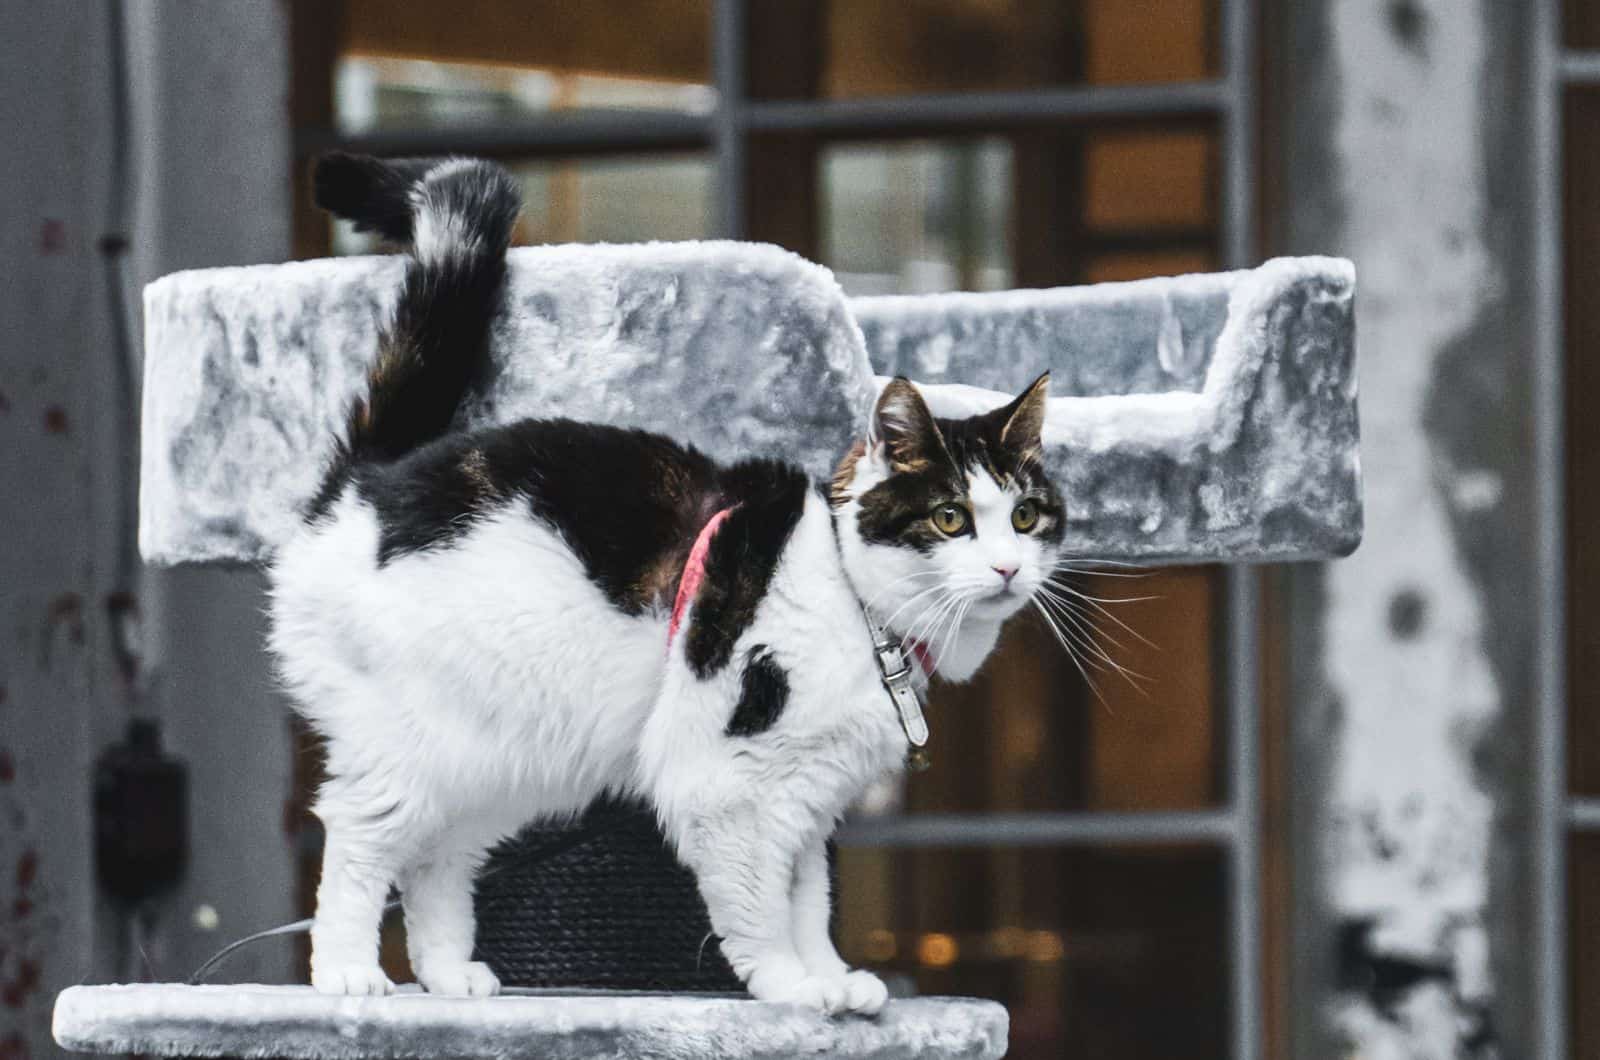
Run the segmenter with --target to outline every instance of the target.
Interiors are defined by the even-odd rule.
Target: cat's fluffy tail
[[[511,176],[494,163],[468,159],[390,161],[347,154],[330,154],[319,159],[314,172],[315,200],[323,209],[408,248],[410,255],[393,319],[382,335],[378,355],[369,372],[367,393],[354,399],[349,411],[340,463],[389,461],[448,432],[465,392],[481,374],[486,360],[490,325],[505,274],[505,255],[521,205],[520,190]]]

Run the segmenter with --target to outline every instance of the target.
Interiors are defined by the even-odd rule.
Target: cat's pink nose
[[[1003,578],[1007,587],[1019,569],[1015,566],[993,566],[992,569]]]

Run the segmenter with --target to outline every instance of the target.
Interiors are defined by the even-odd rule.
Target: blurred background
[[[977,682],[937,691],[932,770],[911,780],[901,814],[854,823],[841,835],[839,943],[846,956],[929,992],[992,996],[1010,1007],[1012,1057],[1600,1057],[1600,552],[1593,544],[1600,363],[1586,353],[1600,328],[1600,0],[505,0],[148,0],[0,7],[0,247],[0,981],[0,1060],[49,1057],[53,994],[73,982],[181,978],[226,940],[309,913],[321,840],[307,810],[317,755],[271,687],[262,650],[262,579],[252,570],[141,571],[130,547],[140,286],[171,270],[369,251],[309,207],[306,162],[323,149],[495,156],[524,182],[523,243],[738,237],[776,242],[831,267],[849,294],[1060,286],[1246,266],[1280,253],[1332,253],[1356,261],[1368,537],[1352,560],[1261,569],[1188,568],[1086,582],[1108,609],[1087,681],[1040,629],[1020,621]],[[244,953],[226,974],[239,980],[304,981],[304,950],[280,941]],[[188,825],[169,822],[186,789]],[[1113,665],[1144,674],[1141,693]]]

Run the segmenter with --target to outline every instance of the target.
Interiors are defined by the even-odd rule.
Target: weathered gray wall
[[[0,1055],[9,1060],[54,1055],[48,1019],[55,992],[72,983],[154,975],[180,977],[228,937],[293,916],[292,859],[282,824],[290,761],[284,710],[268,689],[259,642],[259,583],[249,575],[191,571],[146,587],[144,603],[161,656],[159,675],[140,711],[160,715],[170,743],[191,765],[193,866],[179,894],[161,905],[139,946],[131,946],[127,919],[97,896],[92,875],[89,798],[92,761],[108,743],[120,739],[130,706],[111,663],[105,603],[114,575],[117,453],[131,442],[116,433],[112,329],[97,246],[109,196],[108,34],[105,4],[0,3],[0,121],[6,144],[0,152],[0,246],[6,263],[0,288],[0,686]],[[283,8],[277,3],[142,0],[131,5],[127,23],[134,55],[137,194],[129,288],[180,267],[282,260],[288,245],[287,58]],[[236,974],[271,981],[292,971],[290,949],[280,945],[242,959]],[[213,932],[196,927],[194,912],[201,904],[215,907],[221,922]]]
[[[6,29],[0,55],[0,123],[7,145],[0,153],[0,260],[6,262],[0,292],[0,548],[0,1056],[46,1055],[51,1005],[56,990],[107,967],[96,945],[94,902],[87,856],[90,794],[87,777],[106,704],[105,633],[100,606],[105,589],[94,527],[106,515],[96,493],[95,410],[89,388],[107,337],[93,249],[101,203],[94,177],[104,161],[97,55],[102,30],[89,7],[58,11],[18,2],[0,11]]]
[[[1298,1054],[1433,1057],[1526,1055],[1525,955],[1519,829],[1522,776],[1516,768],[1530,693],[1531,464],[1526,306],[1527,186],[1519,179],[1524,151],[1523,7],[1486,0],[1297,0],[1277,41],[1282,105],[1283,250],[1337,253],[1354,258],[1361,278],[1357,309],[1368,530],[1353,559],[1292,575],[1294,771],[1299,792],[1299,967]]]

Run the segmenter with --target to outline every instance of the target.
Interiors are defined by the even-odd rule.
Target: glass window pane
[[[834,270],[847,294],[921,293],[952,290],[995,290],[1011,286],[1010,209],[1011,153],[1007,142],[994,138],[981,140],[835,144],[824,147],[820,161],[824,202],[820,259]]]
[[[592,158],[575,161],[525,163],[511,167],[523,183],[526,206],[519,225],[518,240],[529,243],[564,242],[622,242],[705,238],[711,231],[712,161],[700,155],[661,158]]]
[[[757,98],[855,98],[906,94],[1020,90],[1064,85],[1188,81],[1216,76],[1216,0],[1019,0],[1002,4],[980,0],[828,0],[819,3],[751,4],[748,28],[750,53],[747,81]]]
[[[1010,1057],[1019,1060],[1068,1057],[1149,1058],[1225,1056],[1226,959],[1224,858],[1216,848],[1179,847],[1155,849],[936,849],[909,851],[842,847],[837,854],[839,889],[837,936],[844,959],[909,983],[918,993],[978,996],[1000,1000],[1011,1011]]]
[[[625,108],[705,113],[714,105],[709,58],[710,0],[631,0],[626,19],[605,4],[568,4],[557,0],[462,0],[449,4],[395,4],[382,0],[346,0],[338,29],[340,42],[334,92],[336,125],[346,133],[503,122],[555,110]]]
[[[698,155],[658,157],[598,157],[508,164],[523,186],[524,206],[513,240],[519,244],[578,242],[623,242],[701,239],[712,232],[712,193],[714,170],[709,158]],[[341,222],[334,227],[334,253],[373,253],[379,248],[376,239]]]
[[[494,65],[356,55],[341,58],[336,71],[335,98],[338,129],[347,135],[397,129],[484,125],[517,121],[554,111],[590,109],[643,109],[706,113],[715,106],[715,92],[704,84]]]

